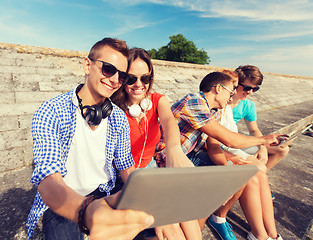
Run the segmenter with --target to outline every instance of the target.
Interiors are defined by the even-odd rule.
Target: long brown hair
[[[129,52],[128,63],[128,67],[127,72],[128,72],[132,63],[138,58],[146,62],[148,66],[150,74],[151,74],[151,81],[148,88],[147,93],[147,95],[150,91],[152,87],[154,80],[154,72],[152,62],[150,56],[147,51],[141,48],[131,48]],[[127,107],[128,95],[125,89],[125,85],[126,84],[122,85],[120,89],[114,93],[111,97],[112,102],[113,102],[118,106],[125,111],[127,111]]]

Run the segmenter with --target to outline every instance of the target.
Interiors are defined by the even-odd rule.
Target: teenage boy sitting
[[[183,151],[196,166],[213,165],[228,165],[224,154],[220,147],[220,142],[229,147],[238,148],[244,148],[257,145],[272,144],[278,144],[277,138],[281,134],[272,134],[265,136],[255,137],[251,136],[247,136],[229,131],[218,122],[219,117],[219,113],[218,109],[224,108],[229,100],[234,95],[234,91],[237,86],[238,81],[223,73],[219,72],[212,72],[204,77],[200,84],[200,91],[196,93],[191,93],[174,103],[171,108],[180,129],[181,143]],[[210,221],[223,239],[236,239],[232,231],[231,227],[226,221],[226,215],[230,208],[238,199],[242,191],[241,189],[224,205],[219,208],[214,214],[214,218]],[[160,166],[166,166],[166,157],[164,153],[165,146],[162,136],[157,148],[157,153],[155,157]],[[207,135],[207,151],[201,149],[204,145],[203,134]],[[199,224],[203,227],[206,219],[202,219]]]
[[[125,180],[134,164],[130,149],[129,125],[124,112],[111,102],[108,98],[127,81],[127,67],[128,47],[124,41],[110,38],[104,38],[93,46],[87,58],[84,59],[83,66],[85,74],[85,84],[79,86],[67,93],[56,97],[44,103],[35,113],[32,124],[33,146],[33,151],[35,167],[31,180],[39,188],[29,215],[27,223],[29,240],[39,219],[43,213],[43,228],[45,239],[84,239],[82,232],[90,233],[91,239],[132,239],[141,231],[152,224],[154,218],[142,212],[114,210],[108,205],[109,199],[102,198],[111,193],[116,180],[115,167],[119,170]]]
[[[263,81],[263,76],[259,69],[256,66],[248,65],[238,67],[235,71],[238,75],[239,80],[238,87],[236,93],[229,104],[232,109],[233,113],[233,118],[236,123],[242,119],[244,119],[249,131],[251,136],[262,136],[262,134],[258,127],[257,122],[257,114],[255,105],[252,101],[247,98],[255,92],[258,91]],[[267,165],[267,169],[270,169],[278,163],[285,157],[288,155],[289,150],[289,146],[280,147],[276,147],[268,145],[261,145],[259,149],[257,147],[257,152],[249,152],[252,154],[257,154],[258,159],[262,161]]]

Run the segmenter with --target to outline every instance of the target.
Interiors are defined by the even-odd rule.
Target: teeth
[[[103,82],[100,82],[108,88],[108,89],[113,90],[114,88],[107,84]]]
[[[143,90],[141,89],[137,89],[139,90],[134,90],[133,89],[134,93],[138,94],[142,93]]]

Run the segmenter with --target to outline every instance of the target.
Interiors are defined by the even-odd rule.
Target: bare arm
[[[193,166],[192,162],[188,159],[181,149],[180,136],[180,131],[170,108],[170,104],[168,100],[164,96],[160,98],[158,106],[158,111],[160,122],[162,126],[165,135],[166,153],[166,159],[168,167],[191,167]]]
[[[135,170],[135,166],[133,166],[124,170],[119,170],[119,172],[121,176],[124,183],[125,183],[127,179],[131,172],[133,172]]]
[[[85,220],[86,226],[90,229],[91,239],[113,239],[115,237],[119,237],[122,239],[132,239],[141,231],[149,226],[153,223],[153,217],[143,212],[128,210],[113,210],[108,204],[108,202],[104,198],[93,201],[87,208],[86,211]],[[50,209],[58,214],[67,218],[77,223],[78,221],[78,214],[81,204],[85,198],[85,197],[77,193],[65,184],[60,173],[56,173],[47,177],[41,181],[38,187],[38,190],[44,201],[50,208]]]
[[[260,130],[259,129],[256,121],[247,121],[245,120],[247,126],[249,130],[250,135],[255,136],[263,136]]]
[[[212,120],[204,126],[200,128],[200,130],[209,136],[210,136],[216,139],[220,142],[229,147],[236,148],[245,148],[258,145],[269,144],[278,144],[278,142],[277,137],[281,135],[282,134],[272,134],[264,136],[257,137],[251,136],[247,136],[237,133],[231,131],[227,129],[220,124],[215,120]]]
[[[216,139],[209,136],[207,137],[206,143],[208,155],[209,157],[215,165],[228,165],[226,158],[222,149],[221,149],[219,141],[216,140]]]
[[[258,137],[263,136],[260,130],[259,129],[256,121],[246,121],[245,119],[245,121],[250,133],[250,135]],[[260,149],[256,155],[257,158],[265,164],[267,163],[268,159],[268,154],[267,147],[264,145],[260,145]]]
[[[52,211],[73,221],[77,223],[78,221],[78,212],[81,204],[85,198],[85,197],[77,193],[65,184],[62,177],[60,173],[55,173],[43,179],[38,186],[38,190],[42,198]]]

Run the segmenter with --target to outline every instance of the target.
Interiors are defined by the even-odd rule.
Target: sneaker
[[[259,239],[255,237],[252,232],[249,232],[247,236],[247,240],[257,240]],[[268,237],[267,240],[272,240],[272,238]]]
[[[283,239],[279,233],[278,236],[278,237],[274,239],[272,237],[272,240],[283,240]]]
[[[211,216],[209,218],[209,223],[211,226],[218,234],[222,240],[236,240],[236,238],[232,230],[232,226],[227,222],[219,224],[214,222]]]

